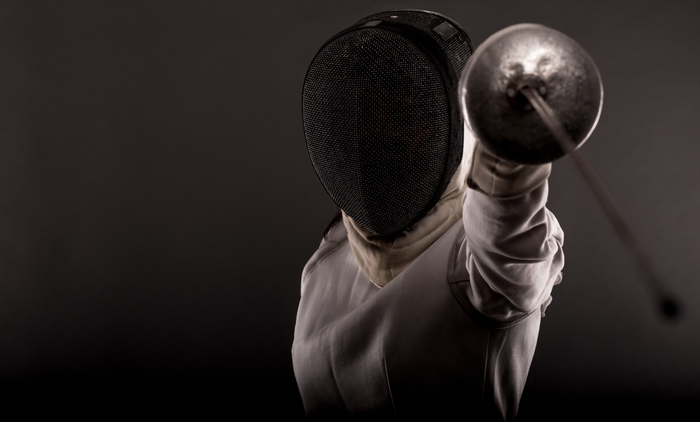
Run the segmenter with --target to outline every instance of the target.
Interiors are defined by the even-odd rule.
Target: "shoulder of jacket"
[[[307,278],[323,261],[327,257],[344,245],[347,241],[347,231],[342,221],[340,221],[332,227],[327,236],[324,237],[321,242],[319,247],[306,264],[302,273],[302,285]]]

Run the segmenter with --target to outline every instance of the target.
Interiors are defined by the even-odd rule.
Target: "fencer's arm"
[[[466,261],[472,286],[468,292],[471,302],[481,313],[498,320],[504,320],[549,304],[552,287],[560,281],[564,260],[562,248],[564,238],[562,229],[553,214],[545,208],[548,195],[547,179],[551,171],[551,164],[539,165],[522,165],[502,160],[489,153],[477,142],[475,148],[464,197],[463,210],[467,246]]]

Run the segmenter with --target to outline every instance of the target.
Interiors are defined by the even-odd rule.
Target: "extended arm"
[[[505,320],[549,303],[552,287],[560,281],[564,260],[562,248],[564,238],[562,229],[553,214],[545,208],[548,195],[547,179],[551,169],[551,164],[537,166],[516,164],[502,160],[489,153],[477,142],[468,179],[468,188],[464,194],[463,213],[467,245],[466,262],[471,281],[471,288],[468,294],[472,303],[481,313],[498,320]]]

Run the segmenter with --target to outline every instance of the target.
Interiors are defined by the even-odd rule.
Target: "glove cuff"
[[[551,163],[539,165],[532,165],[520,164],[504,160],[490,153],[477,141],[474,148],[472,163],[467,180],[468,187],[495,198],[500,199],[513,199],[528,194],[543,184],[551,174]]]

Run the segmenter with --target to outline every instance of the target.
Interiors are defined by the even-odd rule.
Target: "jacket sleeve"
[[[564,238],[562,230],[554,215],[545,207],[548,195],[547,179],[551,169],[551,164],[537,166],[516,164],[504,161],[490,154],[477,143],[468,179],[468,186],[463,199],[463,218],[466,236],[466,263],[470,276],[471,286],[467,293],[474,307],[490,318],[503,321],[540,307],[544,310],[551,300],[552,287],[561,281],[564,258],[562,247]]]

